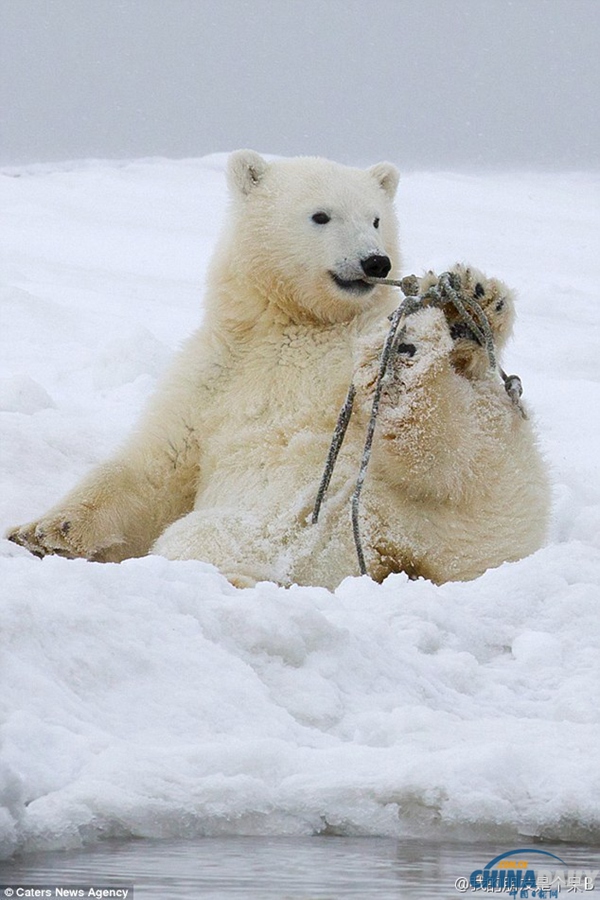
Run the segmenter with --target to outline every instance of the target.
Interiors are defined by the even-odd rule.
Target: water
[[[189,841],[109,841],[84,851],[34,854],[0,863],[0,884],[70,885],[135,886],[135,900],[154,898],[166,900],[324,900],[355,898],[366,900],[409,900],[458,898],[463,895],[455,887],[456,879],[484,866],[491,858],[517,847],[485,843],[441,843],[373,838],[320,837],[268,838],[244,837],[206,838]],[[560,856],[573,869],[600,869],[600,847],[543,844],[536,847]],[[565,897],[600,897],[600,882],[595,892],[560,892]],[[525,841],[517,846],[530,846]]]

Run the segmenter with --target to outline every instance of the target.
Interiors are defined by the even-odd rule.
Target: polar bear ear
[[[400,174],[398,170],[393,164],[386,162],[381,162],[368,169],[369,173],[375,177],[381,187],[388,195],[392,199],[394,198],[398,185]]]
[[[230,190],[240,192],[245,195],[249,194],[262,179],[268,168],[268,163],[257,153],[251,150],[239,150],[229,156],[227,168],[227,179]]]

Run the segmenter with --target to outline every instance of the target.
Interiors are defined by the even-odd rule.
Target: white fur
[[[228,171],[231,200],[230,216],[208,275],[205,324],[189,341],[132,437],[114,459],[99,468],[42,519],[12,531],[10,537],[40,555],[51,552],[110,561],[156,552],[173,559],[199,558],[214,563],[238,586],[268,579],[281,583],[320,584],[331,588],[358,570],[351,529],[349,501],[357,474],[387,316],[400,300],[394,289],[378,286],[358,294],[337,285],[333,275],[347,281],[360,277],[360,260],[374,253],[391,257],[392,277],[400,275],[393,201],[398,175],[393,166],[384,162],[364,172],[312,157],[268,163],[250,150],[231,156]],[[548,509],[548,486],[530,425],[512,406],[496,376],[468,377],[452,365],[453,343],[442,311],[427,310],[410,317],[406,337],[417,348],[413,358],[398,357],[383,399],[371,464],[363,493],[363,534],[369,570],[379,581],[390,572],[403,570],[438,581],[473,578],[490,566],[531,553],[543,541]],[[354,413],[318,525],[309,522],[337,414],[353,376],[358,387]],[[325,212],[331,221],[317,225],[311,216]]]

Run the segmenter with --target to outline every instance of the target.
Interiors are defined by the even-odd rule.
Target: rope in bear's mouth
[[[492,332],[488,319],[482,307],[474,298],[466,296],[461,290],[460,278],[455,273],[447,272],[438,277],[438,282],[419,295],[419,280],[413,275],[398,280],[365,276],[364,281],[371,284],[381,284],[397,287],[403,292],[405,299],[389,317],[390,327],[382,349],[369,421],[358,474],[351,502],[353,536],[361,575],[368,574],[360,531],[360,499],[370,459],[384,380],[393,351],[401,346],[406,317],[419,310],[431,306],[440,308],[448,304],[452,305],[469,333],[487,352],[490,369],[496,370],[502,379],[508,396],[525,419],[526,415],[520,402],[522,391],[521,379],[516,375],[507,375],[497,362]],[[356,390],[352,381],[338,417],[316,498],[312,516],[312,524],[316,524],[325,495],[330,483],[337,458],[346,434],[352,413]]]

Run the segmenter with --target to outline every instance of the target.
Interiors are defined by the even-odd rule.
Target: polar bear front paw
[[[514,320],[514,296],[510,289],[500,280],[488,277],[477,269],[459,263],[449,269],[460,297],[473,301],[480,307],[488,322],[496,351],[501,350],[510,335]],[[484,377],[489,369],[489,359],[486,347],[482,344],[475,331],[463,318],[452,303],[448,302],[443,308],[454,344],[452,354],[452,364],[458,373],[472,379]],[[425,293],[427,289],[437,284],[439,277],[435,272],[428,272],[420,281],[420,292]],[[471,310],[477,325],[477,314]]]
[[[9,540],[23,547],[39,558],[49,555],[58,555],[69,558],[81,557],[94,561],[116,561],[120,559],[119,547],[123,542],[120,535],[113,533],[105,534],[101,540],[98,535],[98,515],[96,511],[79,507],[50,513],[36,521],[10,529],[6,535]]]
[[[443,311],[431,307],[427,307],[409,315],[396,337],[383,381],[383,396],[393,403],[397,400],[397,395],[418,382],[429,372],[438,368],[443,361],[448,359],[454,345]],[[380,373],[383,346],[387,337],[387,331],[374,335],[362,346],[354,381],[357,389],[367,400],[372,396]]]

